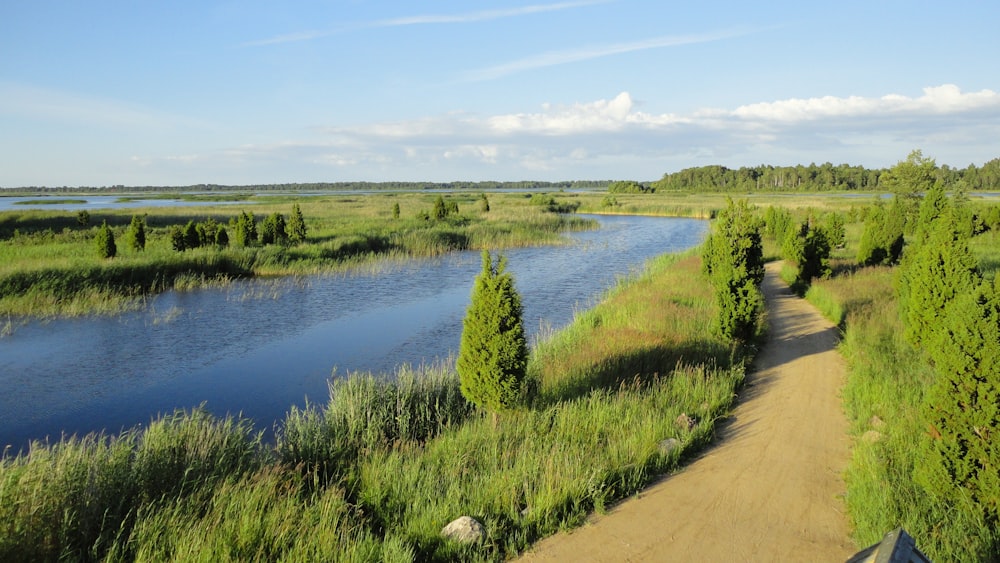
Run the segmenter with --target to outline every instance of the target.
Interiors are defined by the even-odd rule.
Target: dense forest
[[[836,165],[826,163],[819,165],[814,164],[779,167],[768,165],[732,169],[718,165],[689,168],[673,173],[668,173],[649,187],[654,191],[698,191],[721,192],[782,191],[870,191],[889,190],[881,181],[889,169],[872,169],[844,164]],[[947,165],[934,168],[936,176],[946,190],[963,189],[967,191],[987,191],[1000,189],[1000,158],[996,158],[979,167],[972,164],[965,168],[953,168]]]

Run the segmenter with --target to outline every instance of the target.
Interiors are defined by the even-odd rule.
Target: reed
[[[635,493],[711,440],[715,421],[726,415],[743,375],[743,358],[733,358],[727,344],[705,330],[715,304],[698,277],[697,256],[653,260],[644,272],[622,280],[594,310],[579,314],[571,326],[536,344],[530,367],[538,398],[495,421],[481,416],[462,398],[452,364],[402,369],[394,380],[366,373],[333,380],[329,403],[292,410],[277,431],[274,445],[263,444],[243,420],[215,419],[202,411],[179,413],[117,437],[93,436],[34,446],[26,455],[5,457],[0,464],[0,560],[104,559],[109,561],[166,559],[387,561],[444,560],[497,561],[513,556],[540,537],[581,523],[587,514]],[[471,515],[483,521],[489,534],[482,544],[468,547],[442,539],[440,529],[460,515]],[[693,427],[676,424],[682,413],[698,421]]]
[[[427,219],[433,197],[426,194],[380,194],[368,196],[334,197],[276,197],[248,198],[248,206],[258,217],[277,212],[288,214],[291,202],[300,203],[309,229],[307,243],[291,246],[272,245],[244,248],[199,248],[178,253],[171,248],[168,233],[170,226],[211,219],[223,225],[239,210],[231,206],[164,208],[108,211],[92,216],[92,224],[109,223],[117,241],[123,241],[125,230],[133,214],[146,215],[148,243],[144,251],[133,251],[120,242],[118,256],[111,260],[99,259],[92,247],[93,229],[78,224],[75,217],[67,213],[33,211],[0,213],[0,314],[23,316],[77,315],[92,313],[112,313],[143,306],[143,297],[170,289],[186,289],[218,285],[240,277],[327,273],[357,268],[404,258],[436,256],[457,250],[559,244],[565,231],[595,228],[595,221],[547,212],[517,194],[495,195],[491,212],[478,212],[477,197],[469,195],[448,195],[460,205],[460,214],[440,220]],[[395,202],[406,210],[398,219],[392,218],[391,207]]]

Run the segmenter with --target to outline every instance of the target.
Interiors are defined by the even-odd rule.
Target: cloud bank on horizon
[[[849,1],[834,11],[788,4],[762,10],[720,0],[674,10],[630,0],[582,0],[540,4],[498,2],[470,12],[464,4],[442,2],[439,11],[407,16],[409,5],[356,3],[337,7],[236,8],[229,4],[185,2],[176,10],[136,7],[113,16],[83,9],[55,15],[20,5],[10,20],[24,25],[0,38],[0,49],[13,54],[0,64],[0,187],[43,185],[181,185],[201,183],[245,184],[323,181],[398,181],[627,179],[651,180],[681,168],[715,163],[732,167],[826,162],[889,166],[917,148],[940,163],[959,167],[1000,157],[1000,98],[997,75],[987,72],[1000,43],[986,21],[999,10],[973,2],[903,20],[888,7]],[[32,49],[34,38],[52,38],[51,50]],[[45,31],[63,19],[62,35]],[[845,31],[857,32],[862,40],[845,40]],[[977,11],[974,18],[964,17],[959,7]]]

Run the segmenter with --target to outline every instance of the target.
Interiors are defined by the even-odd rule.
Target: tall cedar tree
[[[738,341],[747,342],[755,336],[760,314],[763,309],[763,297],[759,288],[764,276],[764,266],[761,236],[762,222],[744,199],[737,204],[728,198],[726,208],[719,213],[715,231],[709,238],[703,248],[703,266],[713,286],[719,310],[717,326],[722,336]]]
[[[975,511],[974,518],[983,520],[989,528],[995,529],[1000,521],[1000,280],[991,287],[987,281],[973,291],[956,297],[928,348],[938,376],[925,396],[922,413],[929,428],[922,443],[922,462],[915,467],[914,478],[933,497],[953,504],[960,509]]]
[[[938,329],[947,307],[957,296],[972,292],[979,282],[978,261],[969,249],[967,233],[956,224],[954,210],[949,204],[940,217],[933,220],[931,226],[917,226],[928,231],[927,239],[915,245],[913,251],[908,251],[897,279],[897,288],[901,312],[904,322],[904,337],[915,346],[923,347],[932,340],[933,333]]]
[[[131,249],[135,251],[143,251],[146,243],[145,224],[143,218],[134,215],[131,219],[126,238]]]
[[[303,243],[306,239],[307,233],[307,229],[304,218],[298,203],[293,204],[292,212],[289,218],[288,225],[288,239],[294,244]]]
[[[512,275],[505,271],[506,261],[501,255],[494,264],[488,250],[482,252],[482,270],[475,281],[470,304],[464,319],[457,364],[462,394],[471,402],[492,413],[508,410],[519,402],[526,374],[528,352],[522,320],[521,299],[515,288]]]
[[[95,239],[95,244],[98,255],[102,258],[108,259],[116,257],[117,249],[113,233],[105,221],[98,230]]]

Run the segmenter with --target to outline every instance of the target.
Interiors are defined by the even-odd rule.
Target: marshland
[[[719,308],[703,272],[701,249],[661,254],[631,269],[558,329],[537,332],[528,363],[531,400],[498,418],[485,416],[462,398],[458,376],[448,361],[330,378],[328,396],[288,409],[266,437],[252,419],[197,408],[165,413],[140,427],[34,443],[25,453],[6,452],[0,472],[0,554],[14,559],[149,560],[198,558],[375,561],[448,560],[499,560],[518,554],[537,539],[572,526],[676,468],[712,440],[714,423],[725,418],[767,325],[763,317],[753,340],[739,347],[712,328]],[[557,212],[713,217],[727,205],[724,194],[611,194],[600,193],[488,194],[489,212],[481,208],[481,194],[447,194],[459,212],[433,218],[436,194],[252,196],[243,208],[261,218],[300,205],[309,230],[306,244],[173,250],[166,239],[170,226],[211,220],[228,226],[234,207],[151,209],[146,216],[148,243],[142,252],[124,249],[112,260],[97,258],[92,245],[94,225],[107,222],[122,241],[134,210],[92,212],[87,226],[74,213],[30,210],[0,218],[5,240],[3,278],[7,280],[2,301],[12,337],[38,319],[88,322],[95,315],[112,318],[148,308],[161,296],[225,290],[247,278],[304,277],[390,270],[415,257],[438,259],[460,250],[567,245],[567,233],[591,233],[598,221]],[[944,557],[988,553],[995,534],[987,519],[968,516],[942,528],[941,512],[965,514],[950,501],[926,497],[908,475],[921,460],[907,444],[920,435],[920,403],[933,377],[918,353],[901,340],[893,278],[896,266],[858,266],[856,258],[867,215],[880,199],[797,194],[746,197],[762,218],[767,208],[782,208],[797,222],[824,222],[839,214],[845,227],[843,244],[831,249],[829,275],[799,288],[842,327],[851,372],[844,393],[845,407],[858,439],[848,476],[848,504],[858,546],[876,541],[891,523],[903,522],[929,552]],[[483,542],[469,547],[441,538],[440,527],[464,513],[476,516],[489,532]],[[972,236],[970,246],[984,275],[992,279],[999,263],[995,227]],[[764,229],[764,258],[781,258],[783,244]],[[863,441],[875,415],[885,440]],[[996,205],[976,197],[970,205],[985,217]],[[697,422],[688,428],[675,423],[682,414]],[[283,301],[282,292],[250,298]],[[797,268],[790,266],[785,275],[794,283]],[[239,378],[226,382],[239,394]],[[672,438],[678,447],[661,447]]]

